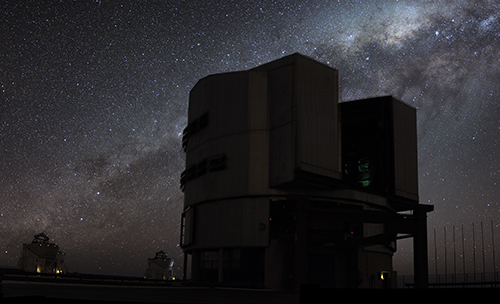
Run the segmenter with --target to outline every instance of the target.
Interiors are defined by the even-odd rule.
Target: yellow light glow
[[[389,271],[382,271],[380,274],[380,279],[383,280],[388,279],[392,276],[391,275]]]

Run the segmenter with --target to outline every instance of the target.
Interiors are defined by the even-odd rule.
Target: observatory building
[[[390,96],[339,103],[338,71],[299,54],[294,54],[249,70],[212,75],[199,80],[190,93],[187,127],[184,131],[182,145],[186,155],[186,169],[181,175],[181,188],[185,194],[181,226],[181,246],[185,254],[184,277],[190,277],[193,282],[294,291],[298,291],[301,284],[316,284],[322,287],[345,287],[380,288],[394,286],[392,260],[398,238],[413,237],[414,244],[415,282],[417,287],[425,287],[427,283],[427,246],[426,213],[432,211],[432,207],[418,203],[416,110]]]
[[[61,252],[56,244],[49,242],[49,237],[43,233],[35,235],[33,241],[29,244],[23,244],[22,255],[18,262],[18,269],[28,272],[61,274],[65,274],[67,270],[66,264],[64,262],[64,253]]]
[[[157,252],[154,258],[148,258],[148,267],[145,272],[144,278],[148,279],[163,280],[171,280],[174,278],[173,273],[173,268],[174,260],[168,257],[166,253],[162,249],[162,251]]]

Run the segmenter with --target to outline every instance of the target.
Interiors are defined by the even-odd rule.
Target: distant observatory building
[[[144,278],[148,279],[163,280],[172,280],[174,277],[173,272],[173,268],[174,260],[170,258],[169,259],[167,255],[164,251],[160,251],[156,253],[155,258],[148,258],[148,267],[145,272]]]
[[[392,261],[397,239],[413,236],[414,244],[415,283],[418,288],[427,285],[427,246],[426,213],[432,211],[433,206],[418,204],[416,110],[390,96],[338,103],[338,71],[299,54],[294,54],[249,70],[211,75],[200,80],[190,92],[188,125],[184,131],[182,145],[186,155],[186,169],[181,176],[181,188],[185,194],[181,226],[181,245],[185,254],[184,275],[199,283],[262,288],[275,290],[298,291],[301,284],[317,284],[322,287],[345,287],[379,288],[395,286]]]
[[[65,274],[67,270],[67,266],[64,262],[64,253],[60,251],[57,245],[49,242],[49,237],[43,233],[35,235],[33,241],[29,244],[23,244],[22,255],[18,262],[18,269],[28,272],[61,274]]]

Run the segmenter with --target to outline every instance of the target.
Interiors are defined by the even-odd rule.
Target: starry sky
[[[69,272],[142,276],[150,258],[162,249],[176,260],[176,275],[181,276],[182,253],[178,245],[183,196],[179,188],[179,177],[184,168],[184,154],[181,149],[181,133],[186,125],[189,92],[199,79],[210,74],[248,69],[293,53],[299,52],[339,70],[341,101],[385,95],[392,95],[418,109],[420,203],[435,205],[435,211],[428,216],[430,273],[434,272],[435,262],[433,228],[437,231],[439,272],[443,272],[443,244],[450,244],[454,225],[458,240],[464,239],[467,271],[472,272],[472,222],[478,239],[480,223],[484,222],[485,258],[490,266],[494,248],[491,236],[500,241],[500,217],[498,199],[500,192],[500,85],[500,2],[475,0],[439,1],[347,1],[341,0],[281,1],[182,1],[178,0],[124,1],[8,1],[0,5],[0,266],[16,266],[23,243],[30,243],[34,235],[43,231],[65,252]],[[402,273],[412,273],[411,240],[399,241],[393,265]]]

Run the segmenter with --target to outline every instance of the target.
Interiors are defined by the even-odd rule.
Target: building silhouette
[[[186,169],[181,175],[181,188],[185,194],[181,226],[181,246],[184,252],[184,276],[200,284],[253,287],[297,292],[302,284],[316,284],[323,287],[354,287],[377,288],[394,286],[392,260],[398,238],[413,237],[416,287],[427,285],[427,246],[426,213],[432,211],[432,206],[418,204],[416,113],[414,109],[390,96],[338,103],[338,71],[299,54],[294,54],[249,70],[211,75],[200,80],[190,92],[188,123],[183,135],[182,147],[186,153]]]
[[[172,280],[174,277],[173,270],[174,260],[168,257],[168,255],[162,250],[155,254],[155,258],[148,258],[148,267],[145,272],[144,278],[148,279],[163,280]]]
[[[49,237],[43,233],[35,235],[33,241],[29,244],[23,244],[22,254],[18,262],[18,269],[23,271],[30,272],[42,273],[65,274],[67,270],[67,267],[64,261],[64,253],[60,251],[57,245],[49,242]]]

